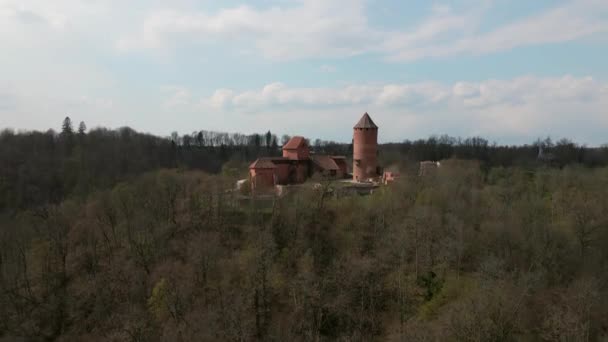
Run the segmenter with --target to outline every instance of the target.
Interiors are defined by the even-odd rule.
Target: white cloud
[[[412,134],[418,137],[433,133],[443,133],[467,135],[478,134],[491,137],[524,137],[531,138],[546,135],[577,137],[579,141],[598,144],[602,141],[587,141],[586,131],[600,127],[608,128],[608,119],[605,114],[605,109],[608,104],[608,83],[585,77],[580,78],[568,76],[553,78],[544,78],[529,76],[505,80],[490,80],[479,82],[456,82],[452,84],[433,82],[402,84],[366,85],[354,85],[332,88],[293,88],[281,83],[271,83],[259,89],[239,92],[223,89],[201,102],[214,105],[214,109],[224,113],[249,113],[252,118],[276,115],[277,125],[293,130],[295,126],[292,118],[301,118],[305,112],[305,120],[299,120],[299,125],[322,122],[331,117],[338,125],[366,110],[370,110],[385,123],[385,139],[400,139]],[[402,127],[393,124],[402,121],[414,126]]]
[[[118,0],[85,1],[73,0],[0,0],[0,42],[9,47],[73,47],[79,43],[94,41],[97,48],[122,50],[166,50],[194,44],[228,44],[235,53],[256,53],[268,59],[299,59],[323,57],[345,57],[372,52],[393,61],[408,61],[426,58],[438,58],[466,54],[486,54],[522,46],[570,41],[608,32],[608,3],[604,0],[586,0],[568,1],[527,17],[517,18],[500,26],[482,30],[484,19],[493,12],[492,1],[476,2],[468,7],[455,8],[443,5],[432,5],[428,16],[415,23],[405,23],[399,28],[388,29],[373,26],[368,18],[369,2],[362,0],[301,0],[283,1],[272,7],[256,7],[244,5],[209,11],[189,7],[190,1],[184,0],[173,1],[170,8],[163,2],[156,1],[126,5]],[[324,71],[332,71],[332,66],[325,66]]]
[[[328,56],[341,56],[357,54],[365,50],[364,46],[371,44],[374,33],[369,30],[365,13],[363,0],[310,0],[308,1],[294,1],[296,6],[274,7],[266,9],[258,9],[248,6],[241,6],[223,9],[215,13],[199,11],[180,11],[169,9],[154,10],[146,17],[139,32],[122,38],[117,42],[117,47],[122,50],[142,48],[162,48],[176,44],[187,42],[193,43],[210,42],[221,40],[242,43],[253,41],[255,48],[268,58],[302,58],[321,55]]]
[[[171,69],[176,63],[156,63],[145,56],[116,55],[116,48],[147,54],[151,49],[163,51],[204,43],[206,48],[225,43],[241,58],[298,59],[325,57],[344,57],[367,53],[397,61],[407,61],[425,58],[491,53],[521,46],[574,40],[606,33],[608,3],[604,0],[586,0],[562,2],[547,10],[488,29],[484,19],[493,7],[470,8],[435,6],[418,22],[390,29],[377,27],[368,17],[368,0],[281,0],[273,7],[239,6],[210,11],[193,8],[191,0],[128,2],[113,0],[86,1],[78,0],[0,0],[0,120],[3,126],[42,129],[57,125],[65,115],[73,113],[75,120],[83,119],[91,126],[99,124],[114,127],[125,124],[163,134],[165,129],[191,128],[201,122],[213,129],[232,131],[241,127],[257,131],[271,125],[275,131],[309,129],[312,136],[332,135],[362,111],[369,110],[384,123],[385,136],[394,139],[425,136],[430,133],[468,134],[477,132],[489,136],[512,135],[561,134],[569,137],[571,129],[586,140],[585,132],[608,127],[608,90],[606,83],[592,78],[568,77],[549,78],[521,77],[512,79],[446,83],[432,82],[402,84],[362,83],[339,87],[295,88],[283,83],[272,83],[262,88],[249,90],[219,89],[203,99],[194,90],[184,87],[165,87],[158,99],[158,85],[185,78],[182,70],[199,67],[194,62]],[[212,75],[201,78],[194,88],[203,89],[230,79]],[[326,62],[318,71],[333,72],[336,62],[312,60],[312,68]],[[266,77],[281,79],[281,70]],[[131,70],[131,64],[146,61]],[[196,53],[204,54],[207,50],[197,48]]]
[[[608,84],[586,77],[579,78],[567,75],[559,78],[542,78],[530,76],[519,77],[509,80],[490,80],[479,82],[457,82],[451,85],[437,82],[426,82],[403,84],[365,85],[353,85],[337,88],[292,88],[280,82],[271,83],[258,90],[244,91],[240,93],[227,89],[220,89],[210,98],[205,101],[218,105],[244,107],[283,105],[308,105],[315,106],[361,104],[373,104],[385,106],[399,104],[433,104],[450,102],[468,107],[486,106],[498,103],[520,104],[535,101],[551,101],[555,102],[566,101],[594,101],[606,95]]]
[[[4,34],[13,33],[19,36],[14,38],[23,38],[24,30],[33,30],[37,27],[43,30],[47,35],[46,37],[38,37],[42,42],[48,35],[57,32],[66,34],[71,33],[86,32],[90,33],[98,29],[95,25],[101,17],[108,21],[115,20],[119,16],[115,13],[111,18],[107,17],[120,2],[116,0],[90,1],[66,0],[55,0],[51,1],[45,0],[0,0],[0,37]],[[111,32],[111,26],[106,29]],[[8,38],[7,34],[4,38]]]
[[[386,48],[390,60],[399,61],[414,60],[427,57],[443,57],[466,54],[478,55],[507,50],[522,46],[566,42],[590,36],[594,34],[608,33],[608,2],[593,0],[569,1],[565,4],[548,10],[539,14],[513,21],[505,25],[486,32],[469,32],[465,30],[469,21],[477,21],[482,17],[453,17],[447,14],[427,22],[439,32],[442,28],[446,31],[455,29],[448,42],[431,39],[418,42],[411,42],[406,38],[399,38],[395,41],[389,42]]]
[[[218,89],[208,101],[204,101],[203,104],[207,103],[212,106],[210,107],[217,108],[221,108],[229,104],[231,98],[233,98],[233,91],[228,89]]]
[[[305,1],[294,1],[295,6],[281,6],[263,9],[244,6],[223,9],[214,13],[205,11],[152,10],[136,32],[120,39],[117,44],[118,49],[161,49],[183,44],[214,42],[220,41],[243,45],[250,45],[265,57],[273,59],[299,59],[311,57],[345,57],[365,53],[379,53],[394,61],[407,61],[430,57],[443,57],[462,54],[482,54],[505,50],[521,46],[569,41],[608,31],[608,2],[597,0],[572,1],[526,18],[516,20],[488,31],[480,31],[480,25],[486,13],[491,10],[491,1],[485,1],[467,9],[456,11],[449,7],[436,5],[432,7],[431,15],[416,25],[397,30],[378,29],[368,22],[365,0],[309,0]]]

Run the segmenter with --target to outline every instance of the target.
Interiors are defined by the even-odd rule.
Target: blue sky
[[[480,135],[500,143],[527,143],[544,136],[567,137],[593,146],[608,142],[608,4],[606,0],[549,1],[497,0],[468,1],[308,0],[209,1],[179,0],[174,1],[62,0],[0,0],[0,127],[42,130],[59,127],[64,116],[95,126],[119,127],[126,126],[164,136],[176,131],[182,134],[202,129],[249,133],[265,131],[344,141],[350,140],[351,128],[363,112],[368,111],[380,127],[380,140],[388,141],[423,138],[435,133],[462,136]]]

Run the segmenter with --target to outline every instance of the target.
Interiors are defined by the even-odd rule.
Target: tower
[[[372,120],[367,112],[366,112],[354,127],[353,142],[353,180],[360,182],[377,176],[377,143],[378,127]]]

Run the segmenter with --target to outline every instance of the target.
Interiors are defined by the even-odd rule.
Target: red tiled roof
[[[283,147],[283,149],[289,149],[287,150],[296,149],[302,146],[306,146],[306,140],[304,137],[300,136],[293,136]]]
[[[311,158],[315,164],[319,166],[321,169],[326,170],[338,170],[340,169],[338,165],[336,163],[330,156],[324,155],[313,155],[315,156],[311,156]]]
[[[276,168],[276,165],[270,160],[261,158],[256,160],[248,167],[251,169],[271,169]]]
[[[336,159],[332,158],[337,165],[339,166],[344,165],[342,166],[346,166],[346,159]]]
[[[355,128],[378,128],[378,127],[372,120],[368,113],[366,112],[361,118],[358,123],[353,127]]]

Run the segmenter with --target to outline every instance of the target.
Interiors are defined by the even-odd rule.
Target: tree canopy
[[[544,139],[525,146],[497,146],[481,138],[460,139],[444,136],[379,146],[381,163],[401,170],[400,179],[368,196],[343,196],[334,182],[319,180],[324,186],[304,186],[288,190],[285,196],[253,199],[234,189],[236,180],[247,177],[247,163],[257,157],[280,154],[277,137],[271,133],[247,135],[200,131],[163,138],[137,132],[127,127],[114,130],[95,128],[87,131],[83,122],[75,137],[67,117],[60,132],[14,132],[6,129],[0,133],[0,340],[99,341],[330,341],[334,340],[393,341],[598,341],[608,339],[608,216],[608,149],[583,147],[564,139]],[[312,146],[314,153],[349,155],[352,145],[318,140]],[[419,177],[419,160],[443,160],[438,171]],[[539,148],[553,156],[550,160],[538,158]]]

